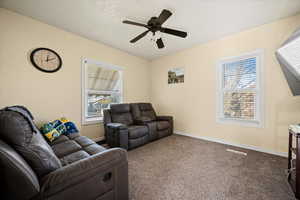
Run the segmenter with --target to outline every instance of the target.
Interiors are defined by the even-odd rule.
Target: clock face
[[[33,51],[32,52],[30,58],[33,65],[38,69],[44,72],[54,72],[58,71],[61,67],[62,63],[62,61],[59,55],[54,51],[50,49],[44,48],[38,48]]]

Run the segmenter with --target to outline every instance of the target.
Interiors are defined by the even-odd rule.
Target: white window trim
[[[82,64],[81,72],[82,76],[81,79],[82,81],[81,82],[82,88],[81,86],[82,106],[81,112],[82,120],[82,125],[87,125],[101,123],[103,122],[103,117],[98,117],[87,119],[86,117],[87,108],[86,110],[87,103],[86,105],[87,99],[87,95],[85,95],[89,92],[86,89],[87,81],[86,77],[87,71],[87,64],[90,64],[99,65],[99,67],[120,71],[120,82],[121,104],[123,101],[123,68],[121,67],[102,62],[91,59],[85,58],[82,60],[81,66]],[[106,91],[101,91],[101,93],[104,93],[108,91]],[[112,92],[107,92],[110,93]]]
[[[223,58],[217,63],[216,71],[217,77],[216,75],[217,80],[216,107],[216,119],[217,123],[226,124],[235,124],[244,126],[253,127],[264,128],[264,82],[263,78],[264,54],[264,49],[258,49],[258,50],[240,55],[238,56]],[[254,58],[252,57],[256,57],[257,61],[256,72],[256,89],[253,89],[258,92],[256,96],[257,107],[255,111],[256,115],[256,120],[233,119],[224,118],[223,105],[223,64],[230,62],[233,62],[250,58]]]

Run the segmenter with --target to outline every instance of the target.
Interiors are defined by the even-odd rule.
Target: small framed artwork
[[[184,83],[184,68],[172,68],[174,69],[170,69],[168,72],[168,84],[183,83]]]

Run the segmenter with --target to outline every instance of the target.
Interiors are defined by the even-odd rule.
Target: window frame
[[[264,57],[264,49],[258,49],[258,50],[251,52],[246,53],[238,56],[229,57],[220,59],[217,64],[217,92],[216,96],[217,102],[217,111],[216,115],[217,117],[217,123],[226,124],[236,124],[245,126],[263,128],[264,126],[264,101],[263,103],[264,97],[263,71]],[[252,89],[239,89],[241,90],[224,89],[224,64],[235,62],[251,58],[256,57],[256,88]],[[249,91],[257,93],[256,94],[255,120],[227,118],[224,115],[224,92],[230,91]]]
[[[91,64],[99,66],[99,67],[119,71],[120,75],[120,100],[119,104],[123,102],[123,67],[118,66],[110,64],[100,61],[92,60],[94,59],[83,58],[81,63],[82,67],[81,73],[82,75],[81,80],[82,78],[81,85],[82,106],[81,110],[82,120],[82,125],[86,125],[93,124],[102,123],[103,121],[103,117],[96,117],[88,119],[86,116],[87,116],[87,103],[88,93],[92,91],[95,93],[106,94],[104,93],[110,94],[114,92],[105,91],[91,90],[86,89],[86,87],[88,83],[87,77],[86,77],[88,73],[88,64]]]

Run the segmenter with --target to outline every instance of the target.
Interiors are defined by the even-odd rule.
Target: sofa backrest
[[[1,188],[0,187],[1,194],[1,198],[6,199],[30,199],[37,195],[40,191],[40,187],[38,179],[35,173],[28,164],[14,149],[4,142],[5,141],[0,140],[0,156]]]
[[[31,118],[26,116],[20,112],[13,111],[9,110],[0,110],[0,139],[13,148],[29,165],[37,175],[39,179],[40,178],[57,169],[61,167],[61,163],[54,153],[52,149],[48,144],[39,131],[35,126]]]
[[[132,112],[134,119],[137,119],[141,117],[146,117],[153,121],[156,120],[157,115],[156,114],[153,108],[151,103],[133,103],[131,104],[132,110]]]
[[[129,104],[112,104],[110,107],[111,122],[116,123],[121,123],[127,125],[132,125],[133,123],[133,119],[130,106]]]

